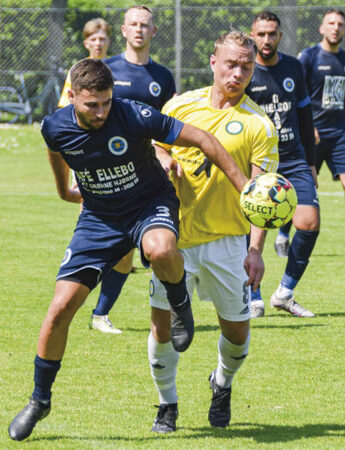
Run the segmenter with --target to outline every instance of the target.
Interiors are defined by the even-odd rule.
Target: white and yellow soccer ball
[[[266,230],[271,229],[279,228],[291,220],[297,205],[297,197],[296,192],[292,184],[286,178],[279,174],[275,173],[265,173],[256,176],[254,180],[250,180],[244,187],[241,193],[240,199],[241,209],[244,215],[249,222],[258,227]]]

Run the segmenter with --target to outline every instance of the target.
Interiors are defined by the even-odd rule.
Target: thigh
[[[337,135],[332,138],[323,137],[321,136],[321,143],[325,142],[329,149],[326,155],[325,159],[334,179],[338,179],[340,174],[345,174],[345,131],[341,132],[338,132]]]
[[[317,192],[314,180],[310,168],[307,163],[302,161],[297,163],[294,168],[290,163],[289,170],[285,170],[283,165],[279,167],[279,172],[289,180],[293,185],[296,191],[298,201],[298,205],[305,205],[312,206],[319,209],[319,201]]]
[[[245,236],[227,236],[223,238],[200,246],[200,274],[195,286],[201,300],[205,300],[212,301],[219,316],[224,320],[238,322],[249,320],[250,314],[249,290],[246,284],[248,277],[243,266],[247,252]]]
[[[142,241],[144,234],[150,230],[157,228],[170,230],[174,236],[178,239],[179,221],[178,215],[179,213],[179,202],[174,191],[170,190],[164,192],[152,199],[150,203],[139,215],[134,224],[130,226],[130,236],[132,240],[139,249],[142,263],[145,267],[149,267],[149,261],[145,258],[142,246]]]

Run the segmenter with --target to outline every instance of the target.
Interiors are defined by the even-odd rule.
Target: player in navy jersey
[[[84,205],[71,241],[66,251],[58,272],[54,296],[42,325],[35,359],[34,388],[30,401],[9,425],[9,434],[12,439],[20,441],[28,437],[38,421],[43,419],[49,414],[51,406],[51,388],[60,367],[66,344],[69,326],[75,314],[86,299],[89,293],[115,264],[134,247],[139,247],[143,265],[151,267],[158,278],[163,282],[171,308],[171,339],[176,351],[184,351],[190,346],[194,331],[194,323],[189,298],[186,287],[183,259],[177,248],[179,202],[174,189],[165,172],[156,157],[151,142],[151,138],[170,144],[199,147],[211,162],[221,168],[239,192],[247,180],[232,158],[215,138],[209,133],[162,114],[153,108],[132,101],[112,98],[113,78],[110,69],[99,59],[86,59],[79,62],[72,68],[71,75],[70,105],[57,111],[43,120],[42,133],[48,147],[48,155],[54,173],[59,196],[66,201],[79,203],[83,199]],[[75,170],[79,190],[69,187],[69,169]]]
[[[159,110],[175,93],[175,83],[172,75],[169,70],[153,61],[150,57],[150,48],[151,40],[157,33],[151,9],[143,5],[130,7],[125,13],[122,33],[126,41],[126,48],[124,53],[104,60],[110,68],[114,78],[114,84],[113,97],[133,99],[152,106]],[[90,318],[89,327],[108,333],[122,333],[119,329],[114,327],[108,316],[110,311],[120,294],[122,288],[133,266],[133,259],[134,249],[128,254],[104,278],[102,282],[98,302]]]
[[[340,45],[345,33],[345,14],[342,10],[330,9],[324,15],[319,30],[323,40],[318,44],[302,51],[298,57],[303,67],[312,103],[312,107],[315,130],[316,154],[316,168],[318,172],[324,160],[326,162],[335,180],[339,178],[345,190],[345,51],[341,49]]]
[[[272,120],[278,132],[279,142],[279,166],[278,171],[292,182],[297,192],[298,204],[293,220],[296,231],[287,254],[288,259],[284,275],[277,289],[271,298],[271,307],[285,310],[294,315],[313,318],[314,314],[297,303],[293,295],[293,291],[303,274],[307,266],[319,232],[319,205],[316,189],[317,181],[315,165],[315,150],[311,104],[300,62],[296,58],[280,53],[277,49],[282,37],[279,18],[275,14],[265,10],[254,17],[252,27],[252,34],[258,50],[255,69],[252,79],[247,89],[248,95],[263,108]],[[260,290],[252,293],[252,317],[259,317],[264,315],[264,304],[262,300]],[[279,252],[279,238],[285,229],[281,229],[275,244],[275,249]]]

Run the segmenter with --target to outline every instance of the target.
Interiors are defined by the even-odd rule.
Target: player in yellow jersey
[[[246,237],[250,228],[240,209],[239,194],[218,168],[211,164],[198,148],[185,148],[156,143],[156,153],[166,171],[173,170],[171,177],[180,200],[180,224],[179,247],[184,257],[187,283],[190,296],[196,286],[199,299],[213,301],[218,316],[221,332],[218,344],[218,368],[211,373],[209,380],[213,395],[208,415],[211,426],[226,427],[230,420],[230,401],[232,380],[248,353],[250,309],[249,286],[256,290],[264,273],[264,264],[261,256],[265,235],[263,230],[252,227],[250,245],[247,252]],[[278,166],[278,140],[274,125],[263,111],[244,92],[253,74],[255,57],[255,49],[252,38],[242,32],[232,31],[223,35],[217,40],[210,62],[214,77],[213,86],[189,92],[171,99],[163,109],[164,113],[210,132],[219,139],[247,177],[254,176],[263,171],[276,171]],[[177,397],[175,380],[179,355],[173,348],[170,338],[170,313],[164,287],[153,274],[150,288],[151,320],[151,331],[148,341],[148,351],[151,373],[159,395],[160,407],[151,431],[166,433],[176,430],[177,407]]]
[[[103,59],[107,57],[107,51],[110,44],[110,39],[111,27],[103,18],[96,18],[89,21],[84,25],[83,32],[83,39],[84,47],[88,50],[90,58]],[[69,104],[68,94],[68,90],[71,90],[70,70],[67,75],[58,105],[61,109]]]

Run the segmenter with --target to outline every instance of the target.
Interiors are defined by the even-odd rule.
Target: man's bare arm
[[[179,136],[174,143],[175,144],[182,147],[189,147],[194,146],[200,148],[207,158],[211,162],[221,169],[239,192],[241,191],[248,180],[246,176],[242,173],[237,164],[230,154],[225,149],[215,137],[210,133],[185,123]]]
[[[81,195],[78,189],[74,189],[69,187],[69,167],[60,154],[52,151],[48,149],[48,158],[53,171],[56,183],[57,191],[60,198],[66,201],[76,203],[81,203],[82,199]]]

